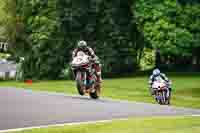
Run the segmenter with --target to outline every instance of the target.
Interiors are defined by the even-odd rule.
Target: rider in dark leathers
[[[82,40],[83,41],[79,41],[77,45],[77,48],[73,50],[72,57],[72,58],[76,57],[78,52],[81,51],[82,51],[86,54],[91,57],[91,58],[94,63],[94,64],[93,66],[96,71],[97,81],[97,82],[101,83],[102,82],[101,71],[101,65],[99,59],[96,55],[94,51],[91,47],[87,46],[87,42]]]

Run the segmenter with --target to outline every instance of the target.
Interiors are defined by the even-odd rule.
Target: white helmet
[[[79,41],[78,44],[78,48],[83,48],[87,47],[87,42],[83,40],[81,41]]]
[[[161,73],[159,69],[154,69],[153,71],[153,75],[156,76],[160,75],[160,73]]]

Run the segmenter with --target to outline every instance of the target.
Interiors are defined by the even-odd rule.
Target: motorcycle
[[[170,94],[171,92],[169,91],[168,84],[160,77],[156,79],[153,84],[152,87],[155,93],[155,100],[161,105],[169,105],[170,103],[171,94]]]
[[[95,73],[96,73],[95,69],[93,67],[94,64],[89,56],[84,53],[85,52],[79,51],[77,54],[76,58],[75,56],[71,63],[71,67],[75,77],[76,82],[76,86],[78,91],[80,95],[84,95],[88,93],[89,93],[90,97],[94,99],[98,99],[100,95],[101,89],[100,83],[97,82],[97,78]]]

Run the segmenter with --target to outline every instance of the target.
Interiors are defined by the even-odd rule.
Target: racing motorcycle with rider
[[[170,104],[171,92],[172,91],[171,82],[168,78],[164,73],[161,73],[159,69],[154,69],[152,74],[149,79],[149,86],[151,94],[159,104]]]
[[[82,40],[83,41],[79,41],[77,45],[77,48],[74,49],[72,55],[72,62],[71,64],[74,75],[76,77],[77,87],[79,94],[84,95],[85,93],[89,93],[92,98],[98,98],[99,96],[101,85],[102,80],[101,71],[101,65],[99,59],[92,48],[88,46],[86,41]]]

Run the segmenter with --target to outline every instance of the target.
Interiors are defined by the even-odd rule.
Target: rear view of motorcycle
[[[169,90],[169,86],[163,79],[159,78],[155,80],[152,86],[152,87],[155,93],[155,98],[156,102],[162,105],[168,105],[170,104],[171,92]]]
[[[78,91],[80,95],[84,95],[88,93],[92,99],[98,99],[100,95],[101,89],[100,83],[98,81],[97,83],[97,78],[95,73],[96,73],[95,69],[93,68],[93,64],[90,59],[90,57],[83,52],[81,51],[79,51],[76,56],[71,63],[71,67],[75,77],[76,82],[76,86]]]

